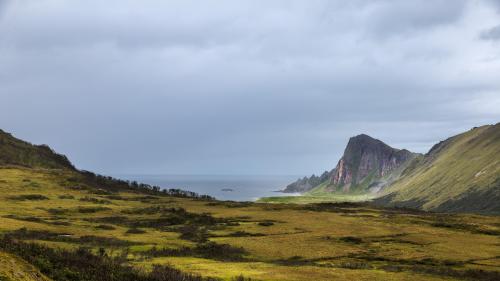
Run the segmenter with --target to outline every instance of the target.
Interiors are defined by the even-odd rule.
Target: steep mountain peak
[[[346,149],[350,146],[360,146],[373,147],[377,146],[389,148],[393,149],[391,147],[382,141],[366,134],[360,134],[350,138],[349,140]]]
[[[350,138],[343,155],[349,157],[357,155],[352,155],[362,153],[366,151],[385,150],[390,151],[395,150],[383,142],[377,139],[371,137],[365,134],[361,134]]]
[[[362,134],[357,135],[350,138],[350,140],[357,140],[364,141],[362,140],[371,141],[379,141],[380,143],[380,140],[378,140],[366,134],[362,133]]]
[[[374,189],[371,191],[377,191],[391,181],[390,175],[401,167],[416,155],[407,150],[402,150],[393,148],[381,141],[365,134],[361,134],[354,137],[350,138],[343,156],[338,163],[331,179],[331,184],[336,190],[345,192],[354,191],[366,191],[370,188]]]
[[[328,190],[332,191],[349,192],[358,192],[362,193],[371,192],[377,192],[398,178],[410,161],[418,155],[405,149],[397,149],[393,148],[381,141],[366,134],[360,134],[350,138],[345,149],[342,157],[338,162],[337,166],[329,172],[325,172],[319,177],[313,175],[309,178],[300,179],[286,187],[285,192],[305,192],[315,188],[321,184],[328,186]]]

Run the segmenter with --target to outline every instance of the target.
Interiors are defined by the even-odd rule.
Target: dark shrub
[[[115,227],[111,225],[101,224],[95,227],[98,229],[107,230],[112,230],[116,229]]]
[[[0,249],[19,256],[35,266],[44,274],[55,281],[216,281],[215,279],[205,278],[198,276],[184,273],[168,266],[163,266],[155,265],[150,273],[146,273],[140,272],[132,267],[124,264],[124,257],[109,257],[104,250],[100,251],[100,255],[95,255],[89,249],[80,248],[75,251],[71,251],[60,249],[54,249],[44,246],[32,243],[25,243],[5,237],[0,239]]]
[[[224,261],[243,261],[245,260],[244,256],[247,252],[242,248],[238,247],[234,247],[228,244],[218,244],[214,242],[208,242],[204,243],[199,243],[196,247],[192,248],[188,247],[184,247],[177,249],[170,249],[168,248],[158,249],[155,247],[143,253],[147,256],[157,257],[162,256],[193,256],[210,259]]]
[[[112,238],[89,235],[86,236],[76,237],[70,234],[64,233],[58,233],[42,230],[29,230],[25,228],[22,228],[15,231],[9,233],[5,236],[12,239],[29,240],[34,240],[53,241],[73,243],[84,244],[95,246],[111,246],[118,247],[125,246],[138,245],[142,243],[140,243],[117,239],[118,238]]]
[[[66,226],[70,226],[71,224],[71,223],[63,221],[53,221],[55,222],[51,222],[49,223],[53,225]]]
[[[143,230],[138,228],[132,228],[128,230],[127,229],[126,234],[143,234],[147,232]]]
[[[343,237],[339,238],[339,240],[347,243],[358,244],[362,243],[364,241],[361,238],[349,236],[345,236],[347,237]]]
[[[206,228],[198,226],[199,225],[185,225],[181,227],[176,230],[181,233],[180,238],[181,239],[197,242],[206,242],[208,239],[208,233],[206,229]]]
[[[265,226],[265,227],[274,225],[274,223],[270,221],[262,221],[264,222],[259,222],[258,225],[261,226]]]
[[[8,199],[13,200],[21,201],[30,200],[49,200],[49,198],[45,196],[38,194],[28,194],[24,195],[14,196],[8,197]]]
[[[80,213],[95,213],[100,211],[104,211],[111,210],[110,208],[104,207],[81,207],[81,206],[77,208],[77,211]]]
[[[249,281],[253,280],[251,278],[247,278],[242,275],[235,277],[230,280],[233,281]]]
[[[238,231],[231,233],[226,236],[231,237],[256,237],[265,236],[265,234],[259,233],[251,233],[244,231]]]
[[[49,214],[57,215],[61,215],[65,213],[66,211],[64,209],[58,208],[50,208],[52,209],[48,209],[47,212],[51,213]]]

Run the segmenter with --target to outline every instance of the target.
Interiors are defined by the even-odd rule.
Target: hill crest
[[[10,165],[27,167],[32,168],[61,169],[68,169],[75,170],[75,168],[65,155],[58,154],[47,145],[34,145],[28,142],[16,138],[11,134],[0,129],[0,165]]]
[[[449,138],[433,146],[425,156],[418,158],[403,172],[404,176],[384,191],[383,196],[374,200],[376,204],[387,206],[405,207],[444,212],[465,212],[500,213],[500,160],[500,122],[495,125],[488,125],[474,128],[466,132]]]

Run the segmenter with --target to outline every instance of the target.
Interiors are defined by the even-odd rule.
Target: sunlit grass
[[[439,262],[452,261],[460,265],[452,265],[455,270],[476,269],[500,271],[500,248],[497,236],[473,232],[474,229],[500,231],[500,218],[492,216],[462,215],[433,215],[392,212],[364,205],[329,209],[328,205],[314,209],[308,205],[259,203],[255,204],[212,203],[199,200],[163,197],[147,202],[136,200],[115,200],[83,190],[72,189],[66,178],[71,177],[71,172],[21,169],[0,169],[0,232],[8,232],[24,227],[35,230],[44,230],[79,237],[87,235],[118,239],[135,243],[127,247],[105,247],[109,254],[117,254],[128,248],[130,263],[138,267],[148,268],[155,263],[169,264],[186,271],[228,280],[240,274],[260,280],[450,280],[449,276],[413,272],[410,267],[394,271],[387,270],[387,266],[410,265],[414,262],[429,259],[439,267]],[[94,218],[122,216],[139,221],[159,217],[159,214],[127,214],[122,211],[150,206],[181,207],[192,213],[209,213],[214,217],[230,219],[238,223],[229,226],[219,227],[209,231],[211,242],[245,248],[247,252],[243,261],[220,261],[197,257],[160,257],[146,258],[141,254],[153,247],[171,249],[195,246],[195,242],[180,239],[177,232],[146,227],[141,228],[146,233],[128,234],[129,227],[110,221],[111,229],[104,229],[97,227],[103,223],[93,222]],[[433,222],[442,220],[463,223],[474,227],[469,230],[432,226]],[[8,198],[23,194],[38,194],[46,196],[49,200],[19,201]],[[32,240],[52,247],[75,248],[81,244],[69,242]],[[367,197],[332,195],[329,201],[366,201]],[[92,213],[81,213],[77,211],[79,206],[92,207],[105,207],[109,209]],[[97,204],[78,200],[87,196],[109,200],[111,204]],[[301,203],[319,202],[319,190],[305,197]],[[132,199],[143,195],[131,193],[120,193],[122,197]],[[237,231],[257,235],[245,237],[230,236]],[[286,198],[278,197],[275,202],[291,202]],[[51,213],[50,209],[63,210],[57,214]],[[70,225],[58,225],[53,222],[65,222]],[[301,197],[292,197],[295,201]],[[355,237],[350,240],[344,237]]]

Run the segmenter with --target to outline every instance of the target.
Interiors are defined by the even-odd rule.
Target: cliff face
[[[371,192],[376,192],[387,184],[396,177],[393,173],[408,163],[408,161],[414,158],[416,154],[412,153],[407,150],[401,150],[392,148],[381,141],[373,138],[367,135],[362,134],[351,138],[348,143],[343,156],[338,163],[331,178],[331,185],[338,191],[348,192],[356,190],[361,191],[372,188]]]
[[[364,134],[350,138],[346,147],[343,156],[338,162],[337,166],[329,172],[325,172],[320,177],[313,175],[309,178],[305,177],[287,186],[284,192],[306,192],[311,190],[320,185],[327,186],[327,190],[334,192],[354,192],[365,193],[367,192],[376,193],[399,178],[401,173],[418,154],[409,151],[404,149],[396,149],[389,146],[381,141]]]

